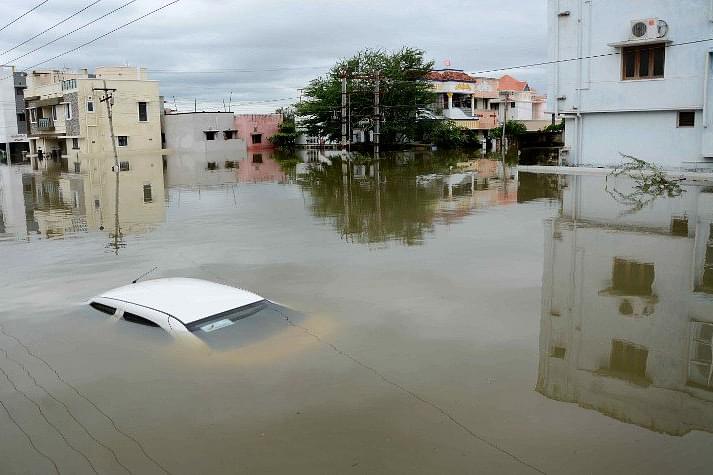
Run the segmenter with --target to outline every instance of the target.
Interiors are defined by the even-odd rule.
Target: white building
[[[245,140],[238,138],[238,132],[235,126],[235,115],[231,112],[189,112],[165,114],[163,118],[163,132],[169,160],[175,160],[196,162],[199,166],[206,169],[233,168],[238,162],[247,156],[247,148]]]
[[[23,159],[23,152],[29,151],[29,144],[27,136],[27,126],[24,99],[24,91],[26,87],[26,72],[16,72],[13,66],[0,66],[0,151],[0,155],[10,155],[15,162]]]
[[[713,0],[663,0],[639,1],[599,0],[595,2],[582,0],[548,0],[549,55],[552,60],[548,112],[564,115],[566,125],[565,142],[562,159],[573,165],[612,165],[622,162],[621,154],[627,154],[671,168],[713,168],[713,132],[710,126],[713,89],[711,74],[713,43],[704,41],[713,37]]]
[[[606,192],[616,190],[626,195],[632,190],[631,183],[579,176],[566,178],[560,215],[546,225],[541,318],[540,353],[537,390],[549,398],[579,405],[625,422],[680,437],[693,430],[713,431],[713,373],[711,357],[713,340],[713,194],[702,188],[691,187],[679,198],[659,198],[636,213],[616,201]]]
[[[530,86],[526,81],[520,81],[508,75],[504,75],[498,81],[498,90],[499,94],[498,98],[491,100],[490,103],[491,108],[497,112],[499,122],[505,121],[506,117],[508,121],[512,120],[522,122],[527,126],[528,130],[540,130],[551,123],[551,119],[547,117],[545,111],[546,107],[546,97],[539,94],[534,90]]]

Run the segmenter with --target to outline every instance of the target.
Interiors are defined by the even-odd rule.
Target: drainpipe
[[[582,148],[581,140],[582,136],[582,128],[583,128],[581,111],[582,101],[583,60],[581,59],[583,55],[583,27],[582,23],[583,19],[582,13],[584,0],[580,0],[578,8],[578,19],[577,32],[578,36],[577,41],[577,87],[577,122],[576,133],[577,137],[576,152],[576,165],[582,165],[582,158],[581,154]]]

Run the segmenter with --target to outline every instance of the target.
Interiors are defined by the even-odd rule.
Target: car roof
[[[239,308],[265,299],[248,291],[203,280],[186,278],[165,278],[140,282],[110,290],[97,297],[126,302],[153,309],[174,317],[183,323],[188,324],[227,311]]]

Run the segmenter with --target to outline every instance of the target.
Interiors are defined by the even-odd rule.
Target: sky
[[[41,65],[36,68],[74,68],[125,64],[146,67],[151,78],[160,81],[162,95],[180,110],[192,110],[196,100],[199,110],[223,110],[223,102],[231,102],[233,112],[270,112],[279,107],[296,102],[299,92],[310,80],[323,74],[337,61],[366,48],[394,50],[407,46],[423,49],[438,68],[445,68],[447,59],[452,68],[475,72],[532,63],[546,59],[546,0],[181,0],[176,3],[92,43]],[[64,53],[166,4],[172,0],[49,0],[13,24],[1,29],[4,25],[45,0],[0,0],[0,64],[13,64],[21,71]],[[488,74],[495,77],[506,73],[528,81],[543,93],[546,88],[545,69],[526,68]],[[98,2],[67,21],[12,51],[7,51],[95,2]],[[47,46],[42,46],[127,3],[126,6],[98,21]],[[39,47],[37,51],[18,58]]]

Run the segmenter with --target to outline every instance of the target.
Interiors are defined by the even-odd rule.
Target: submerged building
[[[161,116],[163,107],[159,95],[159,82],[149,79],[145,68],[123,67],[98,67],[94,74],[85,69],[76,72],[63,70],[36,70],[28,74],[28,85],[25,96],[29,124],[30,156],[36,166],[47,158],[67,160],[79,169],[83,158],[113,158],[113,149],[106,105],[101,101],[105,93],[101,89],[106,88],[111,90],[115,142],[119,155],[159,152],[162,148],[161,133]]]
[[[614,165],[622,162],[622,153],[671,168],[713,168],[713,130],[710,126],[713,102],[712,53],[709,40],[713,35],[713,7],[710,0],[624,2],[617,0],[586,1],[582,0],[548,0],[549,57],[553,63],[550,74],[549,112],[563,116],[566,124],[565,145],[561,155],[563,161],[573,165]]]
[[[0,156],[10,158],[13,163],[25,160],[25,155],[29,150],[29,144],[27,134],[27,121],[24,100],[24,91],[26,87],[26,73],[17,71],[11,66],[0,66]]]
[[[239,114],[235,116],[235,127],[238,132],[238,137],[246,142],[248,150],[265,150],[274,148],[269,139],[278,132],[283,120],[283,115],[278,112],[273,114]]]

